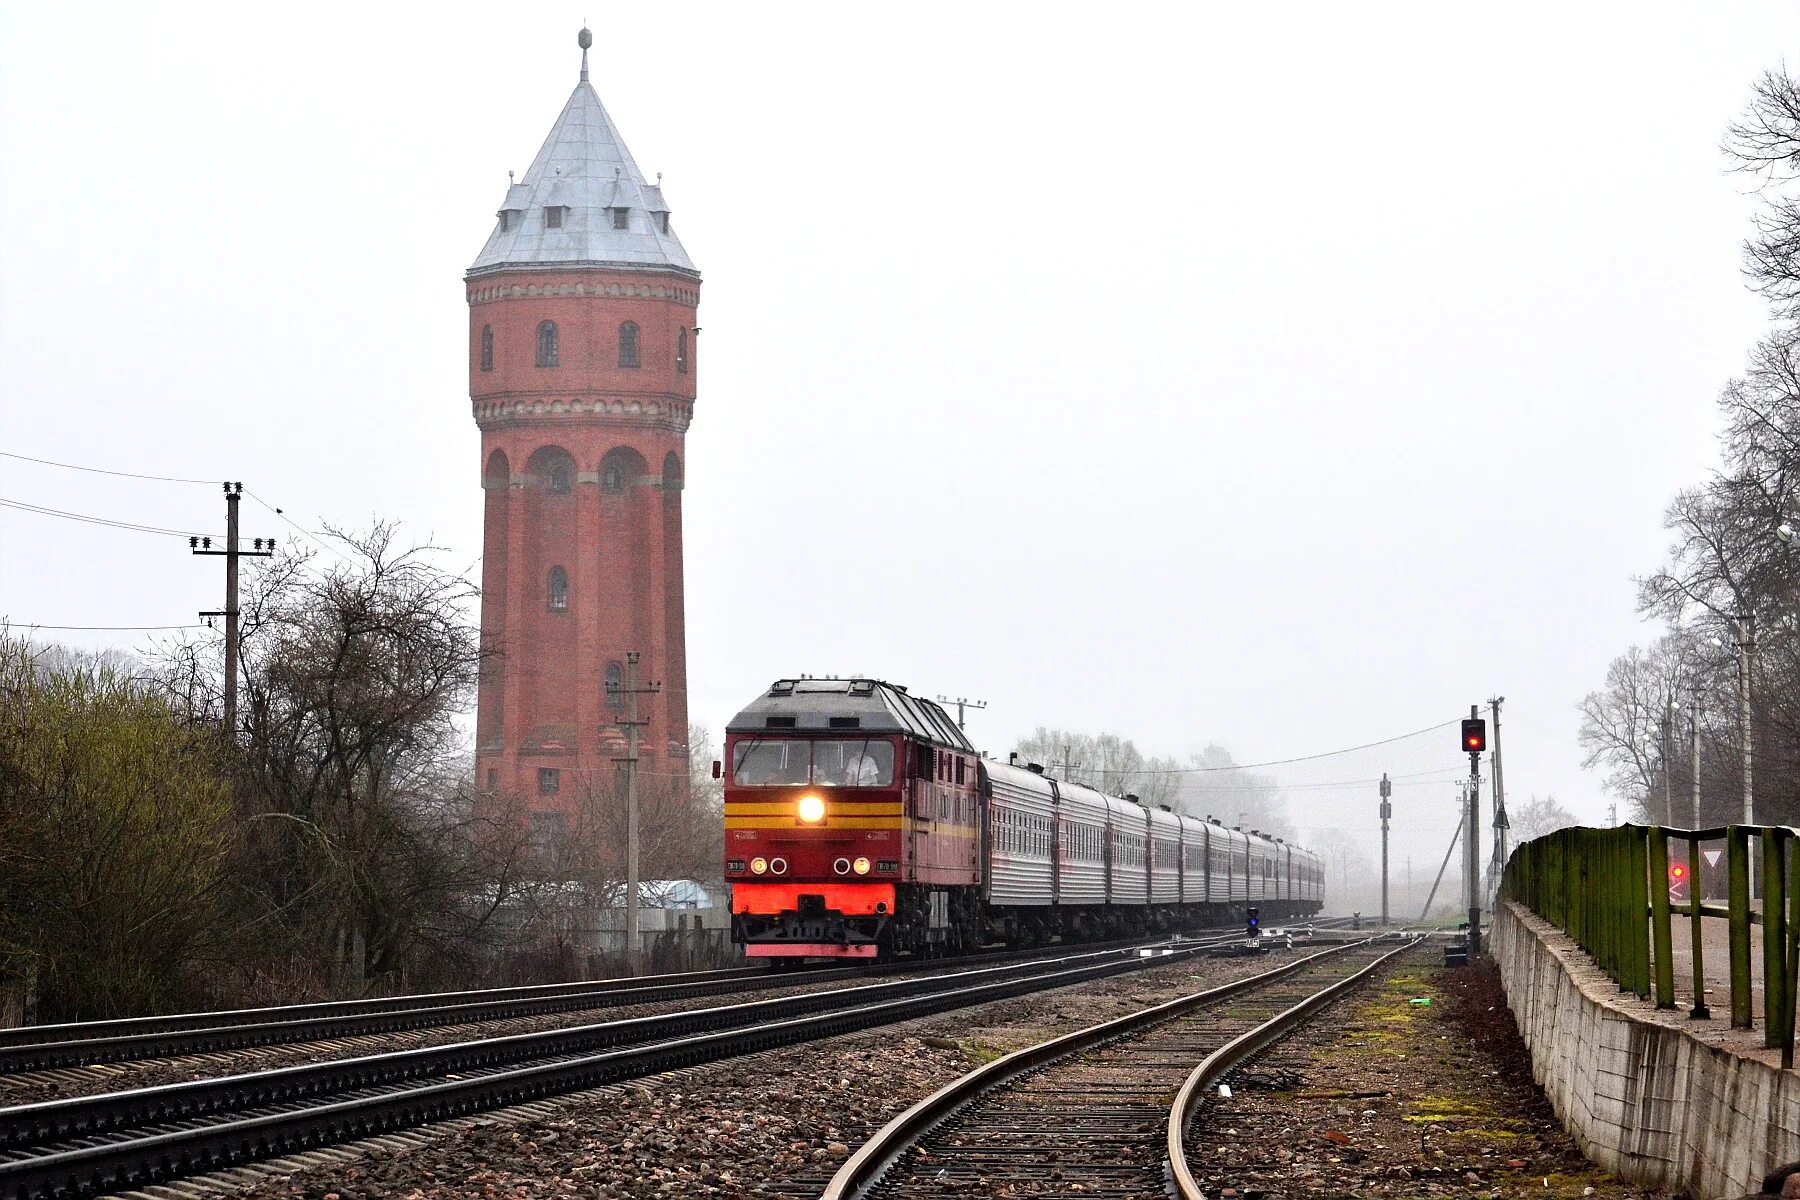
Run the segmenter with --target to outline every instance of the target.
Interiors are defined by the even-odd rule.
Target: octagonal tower
[[[647,183],[589,82],[584,28],[580,80],[524,177],[509,187],[491,236],[465,277],[470,316],[470,393],[482,439],[481,480],[485,495],[482,636],[495,653],[484,668],[479,686],[476,779],[482,794],[518,796],[536,828],[552,836],[591,789],[616,786],[616,757],[624,753],[623,700],[608,695],[607,681],[622,681],[627,652],[640,652],[639,678],[661,682],[661,694],[640,697],[642,770],[662,779],[686,773],[687,713],[681,513],[685,435],[695,402],[697,309],[701,277],[678,240],[659,184]]]

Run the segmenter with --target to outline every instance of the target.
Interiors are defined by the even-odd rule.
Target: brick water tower
[[[589,31],[583,30],[580,80],[529,168],[507,191],[492,233],[465,277],[470,314],[470,393],[482,439],[481,480],[485,495],[482,637],[495,654],[483,667],[478,698],[476,779],[478,792],[521,802],[537,832],[551,837],[590,795],[617,787],[625,702],[606,687],[623,681],[628,651],[640,653],[639,678],[661,682],[660,694],[640,696],[643,779],[671,779],[686,771],[687,715],[681,508],[685,437],[695,402],[697,307],[701,279],[675,234],[660,185],[647,182],[588,80]]]

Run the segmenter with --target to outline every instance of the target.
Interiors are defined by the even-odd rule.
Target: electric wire
[[[222,481],[194,479],[181,477],[171,477],[91,467],[34,457],[13,452],[0,451],[0,456],[37,464],[91,473],[153,481],[193,484],[217,485]]]
[[[64,631],[162,631],[207,628],[202,622],[168,625],[72,625],[0,620],[0,629],[7,628]]]
[[[131,531],[183,538],[201,536],[189,530],[180,530],[72,512],[0,497],[0,506],[36,514],[88,523]]]
[[[1134,775],[1146,773],[1159,775],[1196,774],[1242,771],[1307,762],[1354,753],[1387,745],[1441,730],[1460,723],[1460,717],[1407,733],[1351,747],[1284,759],[1221,766],[1176,768],[1147,772],[1145,767],[1125,768],[1096,768],[1090,773],[1098,775]]]

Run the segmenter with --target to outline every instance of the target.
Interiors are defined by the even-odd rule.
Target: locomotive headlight
[[[768,867],[768,863],[766,859],[760,856],[752,859],[750,863],[750,869],[753,874],[761,875],[767,871]]]
[[[861,875],[866,875],[869,871],[871,867],[870,859],[863,857],[859,857],[854,860],[853,867],[856,874]]]
[[[797,816],[802,823],[814,824],[823,820],[825,815],[825,803],[818,795],[808,794],[800,797],[797,803]]]

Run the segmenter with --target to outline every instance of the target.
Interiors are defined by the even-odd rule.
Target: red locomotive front
[[[811,957],[879,957],[896,950],[958,940],[953,915],[972,905],[979,878],[977,761],[967,741],[937,706],[877,680],[781,680],[729,724],[727,731],[725,774],[725,877],[732,889],[733,939],[744,944],[747,956],[790,960]]]

